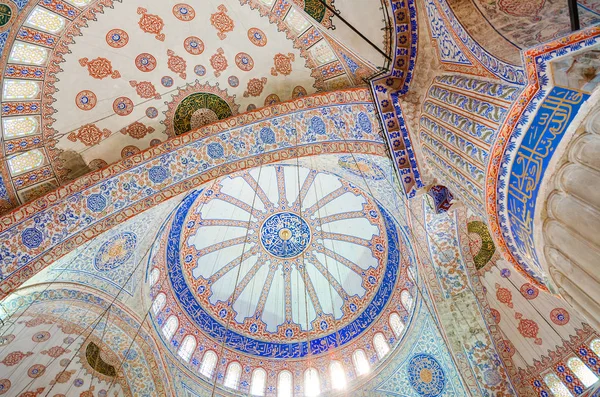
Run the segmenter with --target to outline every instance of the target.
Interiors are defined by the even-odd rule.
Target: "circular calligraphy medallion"
[[[311,231],[306,221],[296,214],[289,212],[282,212],[274,214],[265,220],[260,230],[260,239],[263,246],[267,252],[276,257],[283,258],[292,258],[301,254],[307,247],[310,242],[311,236]]]

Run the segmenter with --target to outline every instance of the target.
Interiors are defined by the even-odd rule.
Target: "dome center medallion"
[[[303,253],[309,245],[311,238],[311,233],[310,228],[306,221],[296,214],[291,212],[281,212],[272,215],[265,220],[260,230],[260,240],[265,250],[270,254],[275,257],[286,259],[295,257]]]

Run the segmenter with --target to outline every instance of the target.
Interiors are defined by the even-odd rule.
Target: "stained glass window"
[[[580,380],[586,388],[592,385],[597,381],[598,381],[598,377],[578,358],[574,357],[568,360],[567,363],[568,366],[572,371]]]
[[[178,318],[174,316],[170,316],[167,320],[165,324],[162,329],[163,334],[166,339],[169,340],[172,338],[176,331],[178,326]]]
[[[544,381],[550,389],[552,393],[555,397],[573,397],[573,396],[566,386],[563,384],[556,374],[550,373],[544,377]]]
[[[370,370],[370,366],[367,358],[365,352],[361,349],[357,349],[353,354],[353,360],[356,373],[360,376],[369,372]]]
[[[252,375],[250,393],[254,396],[264,396],[266,377],[267,375],[265,370],[261,368],[258,368],[254,370]]]
[[[305,371],[304,376],[304,391],[306,397],[314,397],[320,395],[320,381],[318,371],[314,368],[310,368]]]
[[[596,355],[600,356],[600,339],[594,339],[590,344],[590,346],[592,350]]]
[[[301,33],[305,31],[310,25],[309,21],[297,10],[293,7],[289,12],[284,21],[297,33]]]
[[[390,315],[389,320],[390,327],[391,327],[396,337],[400,337],[405,327],[399,315],[399,314],[394,312]]]
[[[384,335],[382,333],[378,333],[374,336],[373,341],[373,343],[379,359],[382,359],[390,350],[390,348],[386,340]]]
[[[327,43],[326,40],[321,40],[312,47],[311,49],[313,57],[315,58],[320,65],[328,63],[334,61],[336,57],[331,48]]]
[[[4,138],[8,139],[18,137],[35,134],[39,132],[39,116],[27,116],[21,117],[2,118],[2,125]]]
[[[280,397],[292,397],[292,374],[288,371],[283,371],[278,375],[277,396]]]
[[[153,286],[159,278],[160,272],[157,268],[154,268],[151,272],[150,276],[149,277],[149,282],[150,286]]]
[[[13,156],[8,159],[9,168],[12,175],[17,175],[34,169],[40,166],[44,163],[45,158],[43,153],[39,149],[35,149],[27,152],[21,153]]]
[[[215,352],[209,350],[204,354],[202,362],[200,369],[200,373],[209,378],[211,378],[217,361],[217,356]]]
[[[178,355],[185,361],[189,361],[196,347],[196,341],[194,337],[190,335],[189,335],[184,338],[184,339],[178,351]]]
[[[413,299],[409,292],[407,290],[403,290],[401,293],[401,301],[406,310],[410,310],[412,307],[413,303]]]
[[[152,305],[152,310],[155,315],[159,313],[163,308],[166,302],[166,296],[164,293],[160,293],[155,299]]]
[[[90,0],[64,0],[67,2],[77,7],[83,7],[87,5],[92,1]]]
[[[43,47],[38,46],[17,41],[15,41],[10,54],[9,59],[9,63],[19,63],[39,65],[44,65],[48,58],[49,50]]]
[[[233,362],[228,365],[225,377],[224,384],[227,388],[237,389],[242,369],[240,364],[236,362]]]
[[[27,26],[33,27],[38,29],[52,34],[56,34],[63,30],[65,26],[65,19],[62,17],[48,10],[48,9],[36,6],[32,12],[31,12],[26,21],[25,24]]]
[[[331,378],[332,388],[336,390],[341,390],[345,389],[346,385],[346,377],[343,365],[338,361],[332,361],[330,364],[330,374]]]
[[[262,3],[268,6],[272,6],[275,0],[260,0]]]
[[[3,100],[17,100],[38,99],[41,88],[41,82],[36,81],[16,80],[5,80],[3,88]]]

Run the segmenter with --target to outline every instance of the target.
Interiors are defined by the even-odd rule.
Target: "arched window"
[[[40,166],[44,163],[44,154],[38,149],[34,149],[32,150],[18,154],[9,158],[8,160],[8,164],[12,175],[17,175],[34,169]]]
[[[89,4],[91,0],[65,0],[69,3],[77,7],[84,7]]]
[[[600,339],[594,339],[590,344],[590,346],[593,352],[598,356],[600,356]]]
[[[320,393],[320,381],[318,371],[314,368],[308,368],[304,374],[304,391],[306,397],[317,397]]]
[[[9,58],[9,62],[14,63],[19,63],[39,65],[44,65],[48,59],[49,51],[48,49],[35,45],[23,43],[24,42],[15,41],[10,54]]]
[[[157,314],[162,310],[165,305],[166,301],[166,295],[163,293],[159,293],[161,294],[158,294],[153,303],[152,306],[153,313],[156,315]]]
[[[292,390],[293,386],[292,375],[289,371],[283,371],[278,375],[277,396],[280,397],[292,397]]]
[[[556,374],[550,373],[544,377],[544,381],[551,391],[555,397],[574,397],[569,390],[561,381]]]
[[[265,370],[261,368],[256,368],[253,372],[251,380],[250,393],[254,396],[264,396],[267,375]]]
[[[227,388],[237,389],[242,370],[241,366],[238,362],[233,362],[228,365],[225,377],[224,384]]]
[[[382,333],[378,333],[374,336],[373,341],[373,343],[378,356],[380,360],[390,351],[390,348],[386,340],[384,335]]]
[[[151,288],[157,281],[159,277],[160,273],[160,271],[156,268],[154,268],[151,272],[149,278],[149,282]]]
[[[579,358],[573,357],[567,361],[567,365],[575,375],[579,378],[582,383],[586,388],[592,385],[598,381],[598,378]]]
[[[201,365],[200,369],[200,373],[206,377],[211,378],[215,367],[217,362],[217,354],[213,351],[209,350],[204,354]]]
[[[41,86],[40,82],[36,81],[14,80],[4,80],[3,91],[3,99],[8,100],[19,100],[38,99],[41,90]]]
[[[189,361],[196,347],[196,340],[193,336],[189,335],[184,338],[184,339],[178,351],[178,355],[185,361]]]
[[[389,319],[389,323],[391,328],[396,336],[396,337],[400,337],[405,327],[398,313],[394,312],[390,315]]]
[[[178,325],[178,318],[172,315],[167,320],[164,325],[162,329],[163,334],[166,340],[171,340],[177,329]]]
[[[56,34],[60,32],[65,26],[65,19],[62,17],[42,7],[36,6],[30,14],[26,20],[25,25],[39,29],[52,34]]]
[[[401,293],[401,301],[406,310],[409,311],[412,307],[413,303],[413,299],[409,292],[407,290],[403,290]]]
[[[370,366],[367,358],[365,352],[361,349],[357,349],[353,354],[353,361],[356,372],[358,376],[368,373],[370,370]]]
[[[330,373],[333,390],[341,390],[345,389],[346,385],[346,377],[343,365],[338,361],[332,361],[330,364]]]
[[[2,121],[3,132],[4,138],[8,139],[18,137],[36,134],[39,133],[39,116],[26,116],[24,117],[19,117],[3,118]]]

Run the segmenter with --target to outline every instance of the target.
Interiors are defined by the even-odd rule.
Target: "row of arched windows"
[[[578,357],[571,357],[566,361],[566,365],[586,389],[596,383],[599,379],[589,367]],[[566,384],[556,373],[552,372],[544,375],[544,382],[551,392],[556,397],[574,397],[573,392],[572,394],[573,387],[569,388],[566,383],[573,383],[574,379],[565,376]],[[600,356],[600,339],[595,339],[590,344],[591,350],[598,356]],[[581,394],[577,392],[574,394]]]
[[[321,380],[318,370],[314,368],[308,368],[304,374],[304,396],[318,396],[321,391]],[[346,387],[346,372],[343,364],[339,361],[333,360],[329,366],[329,373],[332,389],[341,390]],[[256,396],[263,396],[265,392],[267,376],[266,370],[257,367],[252,373],[250,385],[250,394]],[[293,393],[293,376],[290,371],[284,370],[277,375],[277,397],[291,397]],[[237,362],[231,362],[227,367],[223,383],[225,387],[233,389],[238,388],[242,371],[241,365]],[[352,353],[352,362],[356,375],[360,376],[370,372],[371,366],[364,350],[359,348]],[[218,361],[217,353],[209,349],[204,354],[198,371],[207,378],[212,378]],[[197,346],[196,338],[188,334],[180,344],[177,354],[182,360],[189,362]],[[378,331],[373,337],[372,342],[377,355],[380,361],[390,352],[391,348],[384,334]],[[174,314],[167,318],[162,328],[162,332],[165,339],[171,341],[179,326],[179,320]],[[388,319],[388,323],[395,337],[399,339],[406,327],[398,313],[392,312]],[[166,303],[166,295],[161,292],[156,297],[152,305],[152,312],[156,315],[161,312]],[[410,310],[413,303],[411,295],[406,290],[401,293],[401,300],[406,309]],[[149,279],[150,285],[155,284],[159,276],[158,270],[154,269],[150,274]]]

